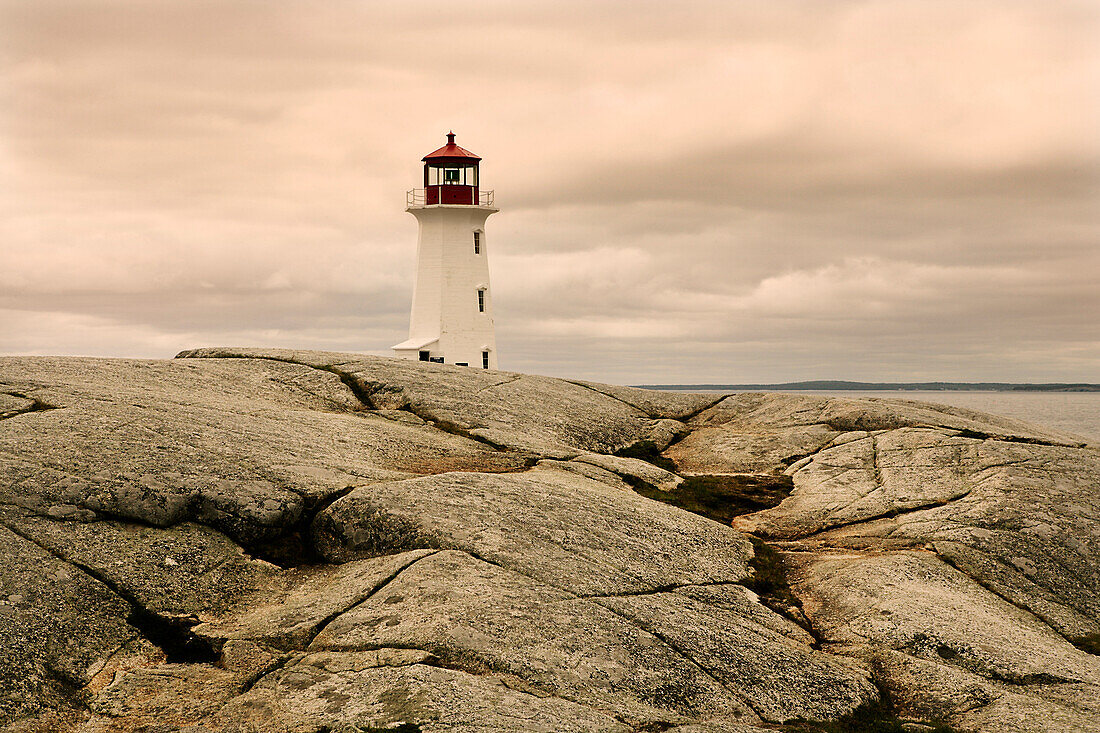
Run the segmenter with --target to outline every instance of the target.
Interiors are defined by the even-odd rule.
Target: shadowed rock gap
[[[663,449],[666,451],[670,449],[685,439],[692,433],[693,429],[688,423],[689,418],[685,418],[682,423],[686,428],[678,434],[673,436],[668,445]]]
[[[729,585],[745,585],[740,581],[715,581],[713,582],[706,582],[679,584],[666,585],[640,591],[630,591],[619,593],[605,593],[576,595],[577,599],[624,598],[651,595],[672,592],[681,589],[690,588],[711,587]]]
[[[653,440],[641,440],[613,452],[613,456],[632,458],[645,461],[672,473],[678,473],[678,468],[674,461],[664,456]]]
[[[168,529],[190,521],[203,524],[203,526],[210,526],[197,520],[190,516],[185,516],[177,521],[166,524],[157,524],[142,518],[102,509],[91,510],[96,516],[96,521],[113,521],[156,529]],[[54,517],[35,512],[36,516],[59,522],[72,521],[68,519]],[[215,531],[222,532],[222,531],[212,527]]]
[[[1020,436],[1002,436],[969,429],[957,429],[942,425],[934,427],[954,432],[958,437],[1005,442],[1056,447],[1066,447],[1087,448],[1089,443],[1085,442],[1072,444],[1058,443],[1035,438]]]
[[[397,409],[410,413],[423,421],[428,425],[443,432],[467,439],[484,445],[496,451],[503,452],[518,452],[514,448],[470,432],[474,428],[469,429],[450,421],[438,418],[429,411],[407,402]],[[538,458],[532,454],[532,458],[528,462],[530,466]]]
[[[227,537],[251,557],[285,568],[328,562],[315,549],[309,535],[309,529],[317,514],[358,487],[349,486],[320,497],[310,497],[292,489],[287,489],[300,497],[305,504],[299,518],[282,528],[281,533],[271,538],[247,541],[227,532],[225,527],[202,516],[193,499],[185,513],[175,521],[164,523],[155,523],[141,517],[100,508],[86,510],[95,515],[93,521],[111,521],[153,529],[170,529],[189,522],[201,525]],[[71,517],[50,515],[43,505],[35,506],[7,501],[0,501],[0,505],[28,512],[44,520],[61,523],[74,521]],[[222,509],[226,514],[242,519],[239,515],[228,509]]]
[[[668,491],[661,490],[636,477],[625,475],[621,476],[638,494],[685,510],[727,525],[736,517],[776,506],[793,491],[793,481],[790,476],[767,474],[730,474],[696,475],[688,474],[676,489]]]
[[[314,368],[331,373],[338,377],[343,384],[347,387],[361,404],[367,409],[378,409],[371,396],[370,392],[366,391],[360,383],[350,374],[342,371],[333,366],[315,367]],[[296,362],[289,362],[299,364],[302,366],[309,366]]]
[[[685,439],[692,433],[694,428],[690,423],[690,421],[707,410],[711,409],[723,401],[729,395],[722,395],[712,402],[709,402],[690,412],[681,418],[675,419],[683,424],[685,429],[678,434],[672,437],[669,443],[664,449],[665,452]],[[674,473],[678,471],[673,470]]]
[[[895,706],[888,691],[872,678],[879,694],[878,700],[866,703],[849,714],[834,721],[789,721],[779,728],[785,733],[918,733],[961,733],[956,729],[941,722],[897,717]]]
[[[360,404],[364,410],[377,410],[381,409],[373,398],[374,390],[369,389],[355,374],[339,368],[341,363],[323,365],[307,364],[297,360],[266,355],[235,357],[215,357],[218,359],[267,360],[299,366],[333,374],[345,385]],[[439,419],[430,413],[407,402],[398,408],[415,416],[434,428],[485,445],[499,452],[512,452],[513,449],[472,433],[467,429],[452,422]],[[537,459],[533,455],[520,470],[524,470],[533,466]],[[191,351],[182,351],[175,358],[191,358]],[[499,386],[519,379],[522,375],[517,376],[489,387]]]
[[[513,450],[508,446],[495,442],[487,438],[473,434],[470,430],[453,422],[441,419],[424,410],[413,405],[408,404],[401,408],[420,418],[433,427],[444,432],[468,439],[482,444],[500,452],[509,452]]]
[[[317,513],[309,528],[309,535],[312,548],[324,561],[339,564],[354,560],[394,554],[412,550],[425,549],[437,550],[449,547],[448,543],[434,532],[426,531],[417,523],[403,516],[392,513],[369,502],[362,502],[353,521],[344,521],[327,513]]]
[[[673,491],[662,491],[636,477],[625,475],[620,476],[640,495],[683,509],[726,525],[735,517],[776,506],[794,490],[791,476],[766,474],[744,474],[740,475],[686,475],[683,483]],[[778,553],[757,536],[746,534],[755,549],[749,564],[754,574],[737,583],[752,590],[768,608],[792,621],[816,638],[813,648],[818,648],[820,641],[802,611],[801,601],[792,592],[787,579],[787,569]],[[675,464],[660,454],[655,445],[643,441],[615,454],[642,459],[661,467],[671,464],[666,470],[675,471]],[[669,586],[631,595],[652,594],[687,586]]]
[[[318,551],[311,537],[311,528],[317,516],[331,505],[351,492],[357,487],[349,486],[317,499],[311,504],[306,505],[298,519],[286,529],[284,533],[272,539],[256,543],[252,547],[245,546],[251,555],[284,568],[328,562]]]
[[[404,400],[403,405],[397,409],[409,412],[439,430],[483,444],[498,451],[507,452],[512,449],[487,439],[473,434],[468,429],[449,421],[440,419],[429,412]],[[373,397],[375,390],[371,390],[355,374],[341,370],[339,364],[323,367],[313,367],[335,374],[352,392],[361,403],[369,409],[379,409]],[[515,381],[521,377],[518,376],[504,382],[491,385],[486,389]],[[293,363],[308,367],[309,365],[291,361]]]
[[[6,411],[0,413],[0,420],[10,419],[21,415],[57,409],[61,408],[20,392],[11,391],[7,391],[2,393],[31,403],[29,406]]]
[[[665,456],[653,441],[643,439],[616,451],[612,455],[645,461],[676,475],[680,475],[684,480],[676,489],[669,491],[662,490],[635,476],[619,473],[620,477],[638,493],[648,498],[670,504],[722,523],[727,524],[735,517],[774,507],[793,491],[793,480],[790,476],[769,474],[680,474],[677,464]]]
[[[216,663],[220,657],[220,651],[208,641],[193,634],[190,629],[198,623],[198,619],[194,617],[170,618],[153,613],[122,593],[118,594],[131,603],[133,609],[126,621],[140,631],[145,638],[164,652],[166,661],[170,663]]]
[[[294,379],[284,379],[273,376],[268,377],[274,383],[296,390],[303,392],[327,404],[334,412],[346,413],[350,410],[345,404],[330,397],[322,392],[315,391],[311,389],[298,380]],[[361,402],[359,407],[354,407],[350,408],[351,411],[368,410]]]
[[[1082,636],[1066,637],[1068,641],[1080,650],[1093,655],[1100,656],[1100,633],[1095,633]]]
[[[337,365],[326,365],[306,364],[297,360],[269,355],[252,355],[248,356],[224,356],[214,357],[220,360],[263,360],[284,363],[330,373],[336,376],[351,392],[365,410],[374,410],[378,408],[374,403],[370,392],[364,388],[362,384],[356,380],[354,376],[337,368]],[[192,358],[213,358],[211,357],[192,357],[193,350],[185,350],[176,355],[175,359]]]
[[[789,570],[781,555],[773,548],[761,539],[751,534],[747,536],[753,545],[754,553],[749,565],[754,572],[739,583],[756,593],[762,603],[773,611],[792,621],[809,633],[816,640],[811,646],[816,649],[820,648],[821,640],[808,617],[804,613],[801,599],[791,589],[788,576]]]

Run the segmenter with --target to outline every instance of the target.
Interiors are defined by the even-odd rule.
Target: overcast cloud
[[[483,157],[482,178],[502,209],[487,224],[501,368],[620,382],[746,382],[802,379],[1100,381],[1100,6],[1096,2],[779,0],[726,2],[382,3],[339,1],[83,2],[0,0],[0,353],[165,357],[201,345],[265,345],[385,353],[407,335],[417,224],[404,210],[404,191],[420,184],[420,160],[453,128],[460,144]]]

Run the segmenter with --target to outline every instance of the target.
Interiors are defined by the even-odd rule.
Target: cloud
[[[404,190],[419,182],[419,159],[453,126],[461,143],[484,157],[483,178],[502,207],[487,226],[499,344],[505,368],[620,381],[753,381],[817,377],[1096,380],[1100,297],[1092,281],[1100,268],[1100,51],[1095,43],[1100,13],[1092,2],[1013,3],[930,0],[639,3],[599,2],[378,5],[350,2],[58,0],[0,6],[0,351],[165,356],[187,346],[230,342],[383,351],[404,336],[413,276],[416,222],[402,211]]]

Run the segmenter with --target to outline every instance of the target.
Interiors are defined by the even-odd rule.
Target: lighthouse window
[[[481,233],[477,231],[473,231],[473,236],[474,254],[480,254],[481,250]]]
[[[478,185],[478,172],[476,166],[458,167],[439,167],[429,164],[426,168],[426,186],[451,185],[463,185],[474,186]]]
[[[478,306],[479,312],[485,312],[485,290],[480,289],[477,291],[478,295]]]
[[[482,351],[482,361],[483,369],[489,369],[489,351]]]

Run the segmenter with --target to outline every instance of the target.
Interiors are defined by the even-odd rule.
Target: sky
[[[621,383],[734,383],[821,379],[884,381],[1100,381],[1100,2],[989,0],[837,0],[389,3],[342,0],[68,0],[0,0],[0,353],[169,358],[182,349],[216,345],[295,347],[383,354],[406,337],[415,269],[416,220],[405,211],[405,190],[421,185],[421,157],[443,144],[446,131],[482,158],[482,187],[495,189],[498,208],[485,227],[501,369]]]

